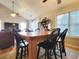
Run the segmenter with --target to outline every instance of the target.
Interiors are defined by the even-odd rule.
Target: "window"
[[[63,14],[57,16],[57,27],[61,28],[62,32],[65,28],[68,28],[69,32],[68,30],[68,35],[73,36],[79,36],[79,11],[74,11],[72,12],[71,12]]]
[[[38,27],[38,20],[32,20],[31,22],[30,20],[29,28],[30,30],[35,31]]]
[[[66,14],[64,14],[57,16],[57,27],[62,29],[60,30],[62,31],[66,28],[68,28],[68,20],[69,16],[68,13]]]
[[[26,29],[26,23],[23,23],[23,22],[19,24],[19,29],[20,27],[21,31],[25,31]]]
[[[76,12],[71,12],[70,15],[70,35],[73,35],[71,36],[75,35],[75,36],[79,35],[79,11],[74,11]]]

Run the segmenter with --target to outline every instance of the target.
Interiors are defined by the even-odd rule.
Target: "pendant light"
[[[12,11],[11,16],[14,17],[16,16],[16,14],[14,10],[14,6],[15,2],[13,0],[12,2]]]

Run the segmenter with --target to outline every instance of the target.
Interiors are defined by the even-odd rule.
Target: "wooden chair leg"
[[[57,49],[53,48],[53,52],[55,57],[55,59],[57,59],[56,55],[56,51],[55,50]]]
[[[50,51],[51,57],[53,55],[53,51],[52,50],[54,49],[50,49]]]
[[[25,47],[23,53],[24,51],[24,58],[26,55],[26,49]]]
[[[21,48],[20,59],[22,59],[23,53],[23,48]]]
[[[47,50],[46,48],[47,58],[47,59],[51,59],[51,55],[48,48]]]
[[[64,42],[62,46],[62,51],[65,55],[66,57],[66,51],[64,46]]]
[[[22,52],[23,59],[26,59],[26,48],[23,48],[23,54]]]
[[[18,59],[19,55],[19,49],[21,48],[17,47],[16,48],[16,59]]]
[[[61,59],[62,59],[62,54],[61,43],[59,43],[60,53],[60,55]]]
[[[38,47],[37,58],[38,59],[39,59],[39,57],[40,47]]]
[[[63,52],[65,55],[66,57],[66,52],[64,46],[63,49],[64,51]]]
[[[64,52],[65,54],[66,57],[66,51]]]
[[[46,59],[47,54],[45,49],[45,59]]]

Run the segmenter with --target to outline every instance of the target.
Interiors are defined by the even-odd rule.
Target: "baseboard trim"
[[[69,44],[65,44],[65,47],[76,51],[79,51],[79,46],[77,46]]]

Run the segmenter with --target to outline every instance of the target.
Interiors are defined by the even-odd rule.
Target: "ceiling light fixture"
[[[12,1],[12,11],[11,16],[14,17],[17,15],[14,10],[14,3],[16,2]]]
[[[57,0],[57,4],[60,4],[61,2],[61,0]],[[48,1],[46,0],[41,1],[44,3]]]
[[[48,0],[44,0],[42,2],[44,3]]]
[[[61,2],[61,0],[57,0],[57,4],[60,4]]]

